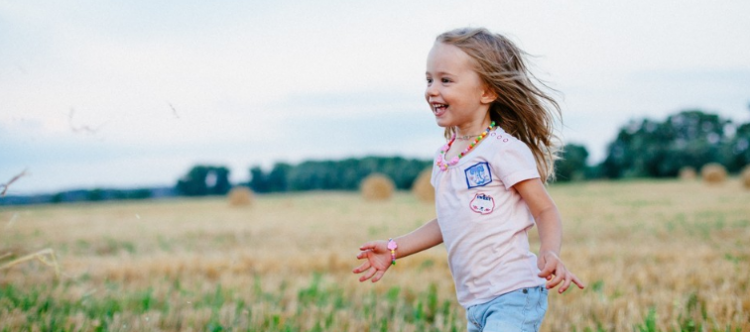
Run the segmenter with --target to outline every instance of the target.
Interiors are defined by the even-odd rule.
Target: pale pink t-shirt
[[[456,164],[443,171],[433,164],[431,182],[435,189],[437,218],[448,254],[449,265],[454,279],[459,303],[465,308],[487,302],[503,294],[520,288],[537,286],[545,283],[544,279],[537,276],[539,272],[536,255],[530,251],[527,232],[534,224],[534,220],[525,202],[513,187],[517,182],[539,177],[534,157],[530,149],[522,142],[499,128],[492,132]]]

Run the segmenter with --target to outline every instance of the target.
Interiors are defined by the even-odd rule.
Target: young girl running
[[[396,260],[444,243],[448,253],[449,264],[455,283],[458,301],[467,310],[468,331],[538,331],[547,307],[547,291],[558,286],[561,294],[573,283],[583,290],[584,284],[567,269],[560,258],[562,231],[560,214],[544,185],[553,173],[555,152],[553,126],[555,114],[559,114],[559,105],[535,84],[522,58],[523,52],[506,38],[483,29],[459,29],[440,34],[427,58],[425,97],[439,126],[444,127],[448,141],[435,155],[431,181],[434,188],[437,217],[411,233],[385,241],[368,242],[361,246],[357,258],[365,261],[352,272],[364,273],[358,280],[377,282]],[[536,222],[541,244],[538,257],[530,251],[527,232]]]

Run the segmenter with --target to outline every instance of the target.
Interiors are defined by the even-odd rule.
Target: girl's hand
[[[547,280],[546,288],[551,289],[557,286],[562,282],[562,286],[558,289],[558,293],[563,293],[569,286],[571,282],[577,285],[580,289],[584,289],[585,285],[571,272],[567,270],[560,258],[553,252],[549,251],[539,255],[538,266],[542,271],[537,275]]]
[[[358,267],[353,270],[353,274],[366,272],[359,278],[360,283],[370,279],[373,283],[380,280],[391,265],[391,254],[387,247],[387,241],[376,241],[366,243],[359,248],[361,251],[357,254],[357,259],[365,259],[365,261]]]

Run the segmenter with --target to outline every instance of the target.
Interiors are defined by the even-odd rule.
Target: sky
[[[43,193],[79,188],[129,188],[173,185],[196,164],[229,166],[233,182],[248,182],[250,166],[270,167],[275,163],[381,155],[428,159],[445,140],[424,99],[426,57],[438,33],[460,27],[484,27],[507,36],[528,53],[533,73],[553,88],[562,108],[563,122],[558,132],[566,143],[584,144],[590,152],[590,163],[600,162],[619,128],[634,118],[662,119],[681,110],[699,108],[738,122],[750,122],[750,2],[742,0],[708,1],[405,1],[98,1],[90,0],[26,1],[0,0],[0,184],[26,170],[26,175],[8,187],[8,195]]]

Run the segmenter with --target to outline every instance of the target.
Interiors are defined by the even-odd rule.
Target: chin
[[[447,128],[453,126],[449,123],[451,122],[447,119],[441,118],[436,118],[436,124],[440,127]]]

